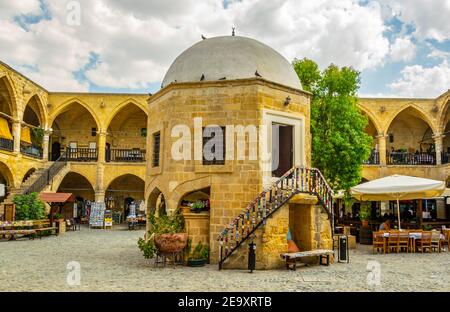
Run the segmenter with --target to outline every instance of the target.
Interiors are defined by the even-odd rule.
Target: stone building
[[[12,196],[30,189],[44,175],[51,171],[51,178],[38,191],[70,192],[80,199],[95,201],[113,200],[121,209],[132,200],[144,200],[148,213],[156,213],[163,201],[167,212],[171,213],[190,202],[200,199],[209,202],[209,211],[198,213],[184,212],[188,231],[194,242],[201,241],[210,245],[210,263],[217,263],[224,248],[233,248],[229,241],[237,234],[251,234],[240,246],[226,262],[226,267],[244,267],[246,262],[247,243],[253,240],[257,245],[257,268],[272,268],[282,265],[279,254],[287,249],[287,232],[302,249],[331,248],[329,197],[326,184],[318,172],[291,170],[295,166],[311,167],[310,94],[302,90],[300,82],[288,61],[270,47],[252,39],[234,36],[205,39],[189,48],[174,61],[164,77],[161,90],[154,95],[50,92],[0,61],[0,184],[6,185],[6,195],[0,199],[4,204],[12,201]],[[374,137],[373,153],[364,166],[363,178],[369,180],[396,173],[447,180],[450,175],[450,126],[449,91],[435,99],[395,99],[361,98],[358,105],[369,118],[368,133]],[[283,185],[273,190],[273,182],[287,173]],[[41,142],[36,144],[36,135],[43,134]],[[260,216],[261,207],[265,207],[264,216]],[[270,192],[260,193],[271,186]],[[259,225],[252,231],[254,222]]]
[[[0,199],[6,203],[12,201],[12,195],[24,192],[39,179],[56,160],[63,160],[67,164],[57,172],[50,182],[43,190],[69,192],[74,194],[79,200],[102,201],[106,198],[116,202],[116,208],[126,205],[126,201],[137,201],[144,200],[147,107],[146,102],[148,95],[51,92],[22,75],[4,63],[0,63],[0,183],[6,184],[6,196]],[[32,140],[35,129],[41,129],[42,140],[39,144]]]
[[[404,98],[360,98],[358,104],[364,114],[368,115],[369,125],[366,130],[373,138],[373,151],[371,156],[364,165],[362,175],[364,180],[371,180],[394,174],[400,174],[446,181],[450,188],[450,90],[434,99]],[[443,200],[437,200],[433,209],[437,210],[434,219],[450,222],[450,214],[449,205]],[[382,211],[388,211],[388,203],[382,203]]]
[[[220,260],[218,236],[237,219],[248,223],[242,226],[244,237],[253,228],[250,224],[250,216],[246,221],[239,215],[263,190],[295,166],[310,166],[311,161],[310,112],[310,94],[302,90],[300,82],[290,63],[270,47],[252,39],[235,36],[226,36],[203,40],[188,49],[178,56],[166,73],[161,90],[148,100],[148,145],[151,157],[147,159],[146,194],[149,194],[148,202],[149,212],[155,211],[158,198],[163,196],[167,211],[174,211],[182,205],[185,197],[200,191],[207,194],[210,205],[209,212],[203,214],[202,218],[197,214],[184,214],[190,226],[187,230],[195,242],[200,240],[210,245],[210,262],[215,263]],[[287,233],[290,228],[297,243],[306,249],[321,247],[331,248],[329,220],[324,211],[316,208],[316,197],[296,195],[280,208],[256,232],[257,268],[273,268],[282,265],[279,253],[287,251]],[[227,267],[246,267],[245,256],[248,247],[242,246],[227,262]],[[217,150],[223,153],[211,161],[207,156],[207,141],[218,138]],[[271,159],[266,160],[264,156],[268,152],[272,153]],[[207,135],[209,128],[215,135]],[[268,135],[262,135],[265,128]]]

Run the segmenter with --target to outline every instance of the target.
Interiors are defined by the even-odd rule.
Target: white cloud
[[[158,1],[136,0],[127,1],[111,0],[99,0],[95,1],[81,0],[81,26],[70,26],[66,24],[67,9],[65,0],[46,0],[53,19],[29,25],[29,32],[25,31],[13,21],[13,16],[25,13],[39,14],[39,2],[35,0],[26,0],[26,6],[20,1],[11,2],[16,4],[0,4],[0,47],[0,59],[24,70],[24,74],[28,75],[51,90],[87,90],[88,84],[77,81],[73,73],[84,68],[89,61],[92,52],[99,56],[99,63],[86,71],[85,75],[90,83],[105,87],[137,89],[149,87],[151,83],[161,81],[168,67],[177,55],[200,39],[201,33],[208,37],[230,34],[232,25],[236,26],[237,34],[252,37],[272,46],[289,59],[307,57],[316,60],[322,68],[332,62],[338,65],[349,65],[361,70],[382,65],[390,50],[388,40],[382,35],[385,30],[383,10],[375,1],[363,6],[356,0],[329,1],[325,0],[275,0],[271,1],[259,0],[232,1],[225,10],[222,0],[174,0]]]
[[[391,46],[391,49],[390,54],[393,61],[409,61],[413,59],[415,57],[416,53],[416,46],[411,40],[411,38],[405,37],[398,37]]]
[[[389,85],[390,89],[397,95],[407,97],[429,97],[434,98],[438,96],[448,89],[450,85],[450,63],[445,59],[441,64],[427,68],[420,65],[406,66],[401,72],[401,78],[400,78]]]
[[[403,22],[414,26],[414,36],[421,40],[426,39],[434,39],[440,41],[448,40],[450,37],[450,25],[449,21],[450,11],[450,0],[410,0],[406,1],[390,0],[379,0],[380,2],[389,6],[392,10],[393,15],[395,16]]]

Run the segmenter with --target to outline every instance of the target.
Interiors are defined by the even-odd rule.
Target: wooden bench
[[[279,256],[286,261],[286,267],[287,269],[296,270],[296,262],[301,259],[307,257],[312,257],[316,256],[319,257],[319,264],[328,266],[330,263],[330,255],[334,255],[334,250],[318,249],[316,250],[306,251],[302,252],[288,253],[284,253]],[[322,261],[326,259],[325,263]]]
[[[35,236],[36,232],[35,230],[25,229],[18,230],[16,229],[11,229],[7,230],[0,230],[0,238],[9,238],[9,240],[15,240],[18,235],[27,236],[29,236],[30,239],[34,239],[34,234]]]

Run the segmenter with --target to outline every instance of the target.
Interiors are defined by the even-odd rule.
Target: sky
[[[450,0],[217,0],[81,0],[77,1],[61,0],[0,0],[0,59],[50,91],[152,93],[159,90],[165,73],[177,55],[200,40],[202,35],[209,37],[230,35],[232,26],[236,28],[236,35],[251,37],[271,46],[290,61],[307,57],[317,62],[322,70],[332,63],[341,66],[351,66],[361,72],[360,97],[417,97],[436,98],[450,88]]]

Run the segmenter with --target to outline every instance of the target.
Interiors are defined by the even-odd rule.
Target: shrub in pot
[[[190,252],[188,259],[188,265],[194,267],[199,267],[204,266],[207,261],[209,257],[209,246],[207,245],[202,244],[202,242],[199,242],[195,247],[192,252]]]
[[[145,238],[139,238],[138,243],[138,247],[143,253],[144,257],[149,259],[154,258],[157,252],[164,253],[180,252],[187,246],[188,236],[185,230],[185,225],[184,218],[178,209],[173,216],[162,215],[158,217],[150,214],[148,221],[150,224],[150,229],[147,233]]]

